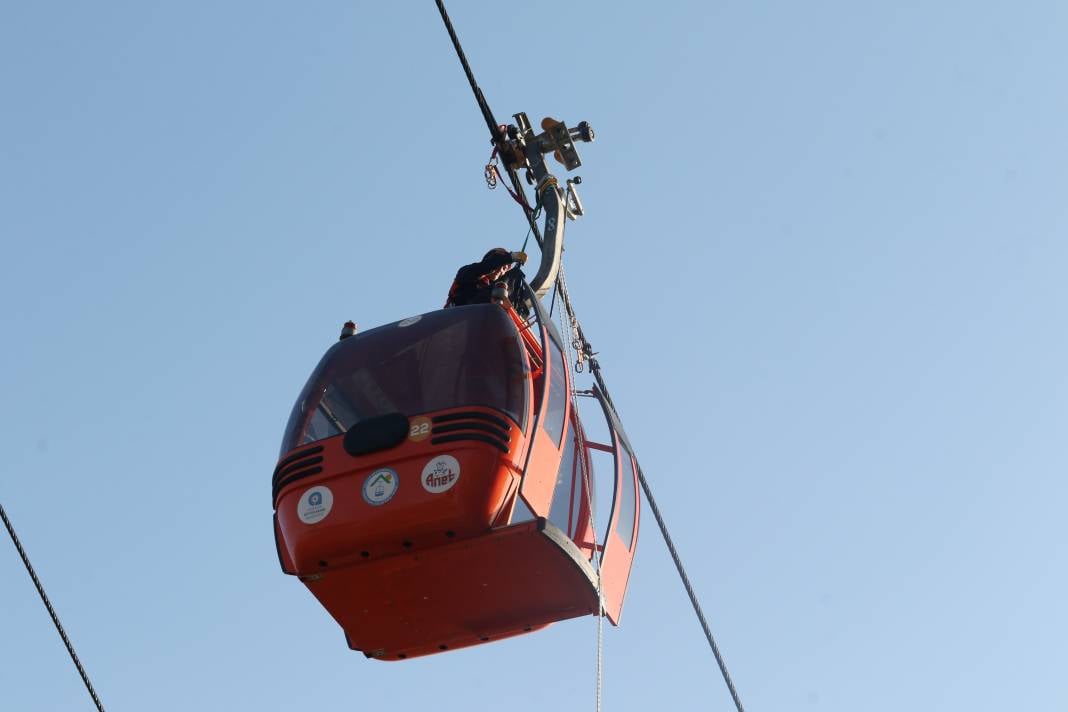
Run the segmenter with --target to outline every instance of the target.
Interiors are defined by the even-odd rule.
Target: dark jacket
[[[486,255],[481,262],[465,265],[458,270],[449,291],[445,307],[457,306],[490,302],[493,285],[488,276],[501,267],[514,261],[510,253],[494,251]],[[517,267],[505,274],[500,280],[508,285],[510,294],[513,294],[523,278],[523,274]]]

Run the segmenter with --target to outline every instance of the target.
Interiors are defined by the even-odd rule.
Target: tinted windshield
[[[512,321],[500,307],[488,304],[449,308],[380,327],[339,342],[327,352],[310,378],[292,412],[282,444],[282,454],[297,446],[343,433],[362,419],[398,412],[408,416],[448,408],[477,405],[496,408],[525,429],[526,368],[521,339]]]

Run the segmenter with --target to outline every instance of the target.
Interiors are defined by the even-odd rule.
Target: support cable
[[[500,148],[502,139],[500,128],[485,98],[474,77],[473,72],[464,53],[458,37],[445,8],[443,0],[435,0],[438,9],[473,92],[477,103],[490,132],[493,144],[496,148]],[[506,161],[506,172],[513,187],[514,193],[523,197],[526,204],[521,203],[525,216],[538,245],[542,245],[543,240],[536,222],[535,211],[529,206],[523,186],[516,169]]]
[[[662,535],[667,546],[707,639],[738,712],[744,712],[743,706],[735,686],[726,666],[725,661],[714,638],[680,557],[667,530],[666,525],[639,464],[638,469],[638,477],[644,493],[656,519]]]
[[[54,609],[28,558],[2,505],[0,505],[0,515],[15,546],[36,588],[81,677],[99,712],[104,712],[104,708],[93,687],[88,676],[81,663],[65,631],[62,626]]]
[[[499,126],[483,94],[476,81],[471,68],[464,53],[457,35],[445,8],[443,0],[436,0],[436,3],[453,45],[474,94],[479,107],[489,129],[495,144],[498,137]]]
[[[677,550],[671,538],[662,515],[639,463],[638,464],[638,479],[647,500],[685,588],[733,701],[738,712],[744,712],[744,708],[718,645],[715,640]],[[576,316],[561,272],[557,279],[557,287],[564,307],[572,323],[577,348],[579,355],[576,367],[580,367],[584,360],[588,360],[591,372],[612,411],[618,413],[605,384],[598,362]]]

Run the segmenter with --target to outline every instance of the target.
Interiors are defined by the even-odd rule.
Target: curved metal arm
[[[525,163],[529,178],[536,182],[539,208],[545,213],[545,223],[541,241],[541,259],[537,273],[530,281],[530,285],[537,297],[543,297],[555,283],[559,269],[563,243],[564,226],[568,213],[568,200],[557,184],[557,179],[546,168],[544,155],[551,153],[570,171],[582,165],[574,145],[576,141],[590,142],[595,135],[587,121],[570,130],[563,122],[548,118],[542,121],[543,133],[536,135],[526,115],[522,112],[514,115],[517,125],[509,128],[508,135],[512,141],[497,144],[503,155],[511,156],[509,166]],[[580,207],[573,217],[582,213]]]
[[[565,204],[559,193],[555,179],[545,168],[544,162],[539,160],[542,176],[539,176],[538,192],[545,218],[540,262],[538,271],[530,281],[530,285],[537,297],[545,295],[555,283],[559,268],[564,236],[564,226],[566,221]]]

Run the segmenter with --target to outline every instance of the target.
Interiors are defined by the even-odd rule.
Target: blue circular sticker
[[[297,504],[297,511],[299,519],[306,524],[315,524],[325,518],[332,510],[333,498],[331,490],[324,486],[316,486],[303,493]]]

